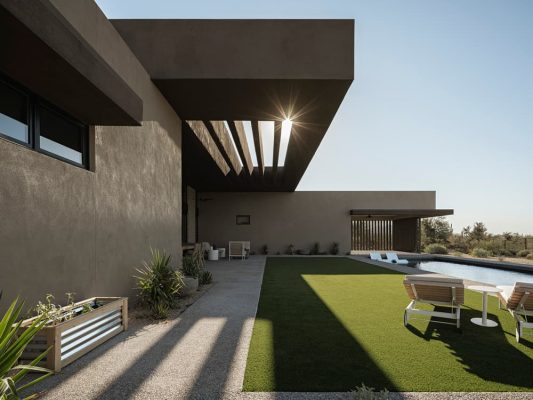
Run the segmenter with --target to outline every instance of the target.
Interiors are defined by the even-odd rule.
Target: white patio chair
[[[402,264],[404,265],[409,263],[410,262],[406,259],[399,259],[397,253],[393,252],[387,252],[386,254],[387,262],[397,264]]]
[[[515,335],[516,341],[519,342],[520,338],[524,336],[523,328],[533,329],[533,283],[516,282],[514,286],[498,286],[502,291],[498,296],[501,304],[505,306],[514,318],[516,322]]]

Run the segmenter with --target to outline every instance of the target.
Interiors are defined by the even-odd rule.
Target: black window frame
[[[4,75],[0,74],[0,83],[8,86],[27,98],[28,142],[24,142],[10,136],[0,133],[0,137],[7,140],[26,147],[42,154],[83,169],[90,170],[90,159],[89,126],[81,122],[45,100],[27,90]],[[79,127],[82,131],[82,141],[81,145],[82,163],[78,163],[74,161],[40,148],[40,108],[44,108],[49,112],[51,112],[70,123]]]
[[[4,134],[0,132],[0,137],[24,146],[29,148],[33,148],[34,141],[33,132],[33,124],[34,120],[33,115],[32,98],[30,94],[19,86],[10,80],[0,75],[0,83],[3,84],[26,98],[27,125],[28,129],[28,142],[21,141],[11,136]]]

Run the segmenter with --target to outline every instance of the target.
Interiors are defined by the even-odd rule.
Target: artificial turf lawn
[[[402,283],[403,275],[389,270],[346,258],[320,258],[289,257],[285,258],[269,258],[265,269],[257,315],[254,326],[244,379],[244,391],[349,391],[362,383],[377,389],[386,388],[391,391],[520,391],[533,389],[533,342],[517,343],[514,337],[514,320],[508,312],[498,309],[497,299],[489,296],[489,317],[501,323],[497,328],[484,328],[471,324],[470,318],[480,316],[481,294],[467,290],[465,294],[465,305],[461,312],[462,333],[452,326],[433,323],[423,320],[413,320],[410,328],[403,327],[403,312],[409,301]]]

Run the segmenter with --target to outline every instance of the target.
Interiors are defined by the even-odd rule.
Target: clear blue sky
[[[422,0],[361,1],[307,0],[231,1],[209,0],[182,1],[160,0],[97,0],[100,6],[109,18],[354,18],[356,23],[355,80],[310,166],[299,185],[298,190],[437,190],[437,207],[456,209],[456,215],[451,220],[456,230],[475,221],[484,221],[492,233],[506,231],[533,233],[533,1],[456,0],[452,1]]]

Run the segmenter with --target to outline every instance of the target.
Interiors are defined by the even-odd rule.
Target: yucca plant
[[[154,318],[160,319],[168,317],[168,310],[176,305],[177,296],[184,285],[181,272],[176,270],[170,266],[171,256],[162,251],[155,249],[151,249],[151,258],[150,262],[143,262],[142,268],[137,269],[138,275],[134,276],[137,280],[137,287],[141,301],[149,308]]]
[[[50,348],[44,352],[29,364],[19,364],[19,360],[26,347],[40,330],[47,321],[41,317],[36,318],[21,334],[20,329],[22,320],[18,321],[24,305],[23,301],[18,305],[18,298],[10,306],[3,317],[0,322],[0,400],[31,399],[36,398],[36,395],[30,395],[23,398],[20,393],[48,377],[54,372],[50,370],[36,365],[47,355]],[[21,385],[19,384],[29,371],[42,373],[42,375]]]

